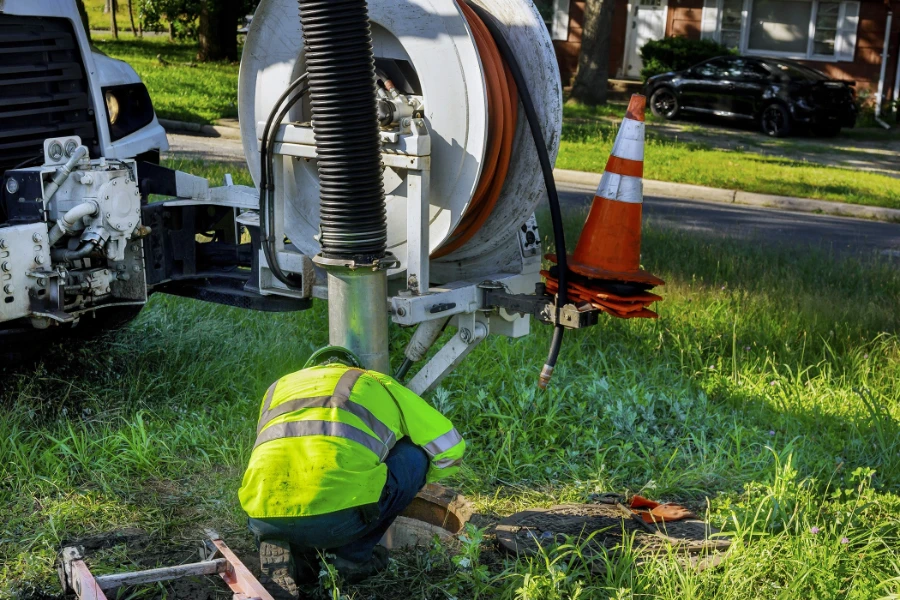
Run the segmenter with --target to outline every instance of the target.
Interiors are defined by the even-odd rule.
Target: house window
[[[723,0],[720,33],[720,42],[724,45],[731,48],[740,48],[743,14],[743,6],[744,0]]]
[[[545,23],[548,27],[548,29],[552,29],[554,13],[554,0],[536,0],[535,4]]]
[[[560,40],[564,41],[568,40],[570,14],[570,0],[535,0],[535,4],[549,31],[553,40]]]
[[[766,0],[753,0],[752,5],[747,49],[752,50],[773,53],[805,54],[808,46],[810,21],[812,14],[813,3],[800,1]]]
[[[855,1],[812,0],[704,0],[702,23],[702,37],[716,40],[743,53],[806,59],[852,61],[854,57],[860,3]]]
[[[838,29],[838,21],[840,13],[840,2],[819,2],[817,8],[815,20],[815,28],[813,48],[813,53],[817,55],[834,55]]]

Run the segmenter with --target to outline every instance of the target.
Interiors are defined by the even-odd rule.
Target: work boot
[[[270,592],[275,600],[294,600],[299,599],[300,593],[297,583],[295,562],[288,542],[281,540],[267,540],[260,543],[259,552],[261,576],[260,581]]]
[[[337,557],[332,560],[332,564],[338,573],[345,582],[352,584],[360,582],[375,574],[385,570],[387,568],[389,560],[389,553],[388,549],[381,546],[376,546],[370,560],[363,562],[356,562]]]

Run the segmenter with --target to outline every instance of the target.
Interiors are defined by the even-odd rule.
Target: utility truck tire
[[[113,307],[84,318],[75,327],[56,327],[45,330],[33,329],[28,323],[0,330],[0,370],[33,360],[51,344],[66,339],[82,342],[95,339],[106,333],[121,329],[139,315],[142,306]]]
[[[54,339],[46,332],[32,329],[28,327],[19,327],[0,330],[0,370],[32,360],[37,357],[43,348]]]
[[[138,316],[143,306],[122,306],[101,310],[82,318],[76,326],[67,331],[69,337],[80,340],[88,340],[95,339],[106,333],[116,331],[124,327]]]

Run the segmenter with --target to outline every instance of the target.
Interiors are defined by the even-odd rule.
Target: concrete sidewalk
[[[889,222],[900,223],[900,210],[811,199],[781,196],[652,180],[644,180],[644,193],[650,195],[729,204],[737,204],[772,208],[789,211],[852,217]],[[203,125],[160,119],[159,121],[168,132],[239,141],[241,137],[236,119],[219,121],[217,125]],[[602,174],[556,169],[554,173],[557,180],[564,183],[596,189]]]

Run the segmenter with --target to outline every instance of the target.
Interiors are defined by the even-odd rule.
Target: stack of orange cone
[[[658,318],[657,314],[648,308],[653,302],[662,301],[661,297],[648,291],[655,286],[664,285],[664,281],[640,269],[641,226],[643,195],[644,123],[646,97],[639,95],[633,95],[593,202],[592,207],[574,254],[568,258],[568,298],[576,304],[588,303],[595,308],[621,318]],[[541,271],[547,281],[547,290],[552,294],[558,293],[557,266],[548,271]],[[547,255],[549,260],[556,262],[556,255]]]

